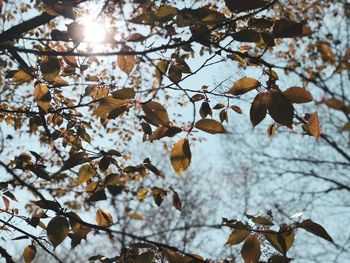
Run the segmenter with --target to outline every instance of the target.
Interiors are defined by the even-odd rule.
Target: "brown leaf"
[[[44,79],[50,82],[54,80],[59,74],[61,67],[59,60],[58,61],[57,57],[48,56],[44,56],[40,64],[40,69]]]
[[[271,90],[269,94],[268,107],[269,114],[270,114],[273,120],[282,125],[290,127],[292,126],[294,114],[294,109],[292,104],[280,91],[276,90]]]
[[[266,116],[269,97],[267,93],[259,93],[254,99],[250,109],[250,119],[253,126],[254,127],[260,123]]]
[[[295,22],[285,19],[275,21],[273,28],[273,37],[276,38],[290,38],[299,37],[303,36],[304,30],[304,24]]]
[[[258,238],[254,234],[249,237],[246,240],[243,245],[241,250],[241,254],[245,263],[258,263],[261,255],[260,242]]]
[[[155,126],[168,126],[169,124],[169,119],[168,114],[166,110],[160,103],[152,101],[151,101],[141,105],[144,112],[145,113],[149,123]]]
[[[124,113],[128,109],[129,105],[129,100],[125,99],[117,99],[112,96],[107,96],[101,100],[99,105],[97,109],[94,111],[93,115],[95,115],[99,117],[103,120],[105,120],[115,118],[119,116]]]
[[[34,259],[36,255],[36,247],[34,245],[30,245],[26,247],[25,248],[23,252],[23,256],[25,263],[31,263]]]
[[[185,171],[187,170],[190,165],[191,159],[191,153],[189,143],[187,139],[181,139],[173,145],[173,148],[170,157],[171,162],[172,166],[178,175],[180,175]]]
[[[110,226],[113,222],[113,220],[112,215],[106,210],[101,208],[97,210],[96,215],[96,221],[97,225],[101,226],[102,227],[106,227]]]
[[[290,249],[294,242],[295,233],[294,230],[285,231],[285,229],[283,232],[279,232],[265,233],[265,237],[268,241],[276,250],[285,255],[289,249]]]
[[[134,55],[119,55],[117,58],[117,64],[120,69],[129,76],[134,68],[136,63],[136,59]],[[121,50],[124,51],[131,51],[131,49],[127,47],[125,47]]]
[[[310,102],[314,99],[313,98],[310,92],[303,88],[297,87],[291,87],[283,92],[283,95],[292,103],[305,103]]]
[[[200,112],[199,110],[200,115],[203,119],[207,117],[207,115],[213,116],[212,115],[212,111],[210,106],[208,102],[203,102],[201,105]]]
[[[181,211],[182,205],[181,201],[177,192],[173,190],[172,189],[173,193],[173,205],[177,210]]]
[[[135,92],[133,88],[123,88],[118,90],[117,90],[112,93],[113,97],[117,99],[133,99],[135,96]]]
[[[60,216],[56,216],[48,223],[47,228],[47,234],[48,238],[54,247],[56,247],[63,242],[66,237],[67,237],[69,229],[69,224],[68,220],[64,217]]]
[[[337,99],[332,98],[330,99],[326,99],[324,103],[330,108],[337,110],[343,111],[345,108],[345,107],[344,103]]]
[[[226,131],[222,124],[219,122],[212,119],[201,119],[195,123],[195,127],[205,132],[212,134],[222,133],[226,133]]]
[[[34,98],[38,106],[44,110],[46,112],[48,112],[50,105],[51,96],[50,92],[48,88],[45,84],[40,83],[36,85],[34,89]]]
[[[333,239],[331,237],[324,228],[320,225],[314,222],[310,219],[307,219],[302,222],[297,224],[298,227],[302,228],[307,231],[328,241],[333,243]]]
[[[264,0],[247,0],[243,1],[229,0],[225,0],[226,5],[229,10],[236,13],[249,11],[252,10],[264,7],[266,5],[266,1]]]
[[[230,235],[226,243],[226,245],[235,245],[240,243],[244,241],[251,233],[251,231],[244,229],[235,229]]]
[[[315,112],[310,115],[307,125],[308,130],[310,134],[318,139],[320,136],[320,125],[317,112]]]
[[[257,88],[260,86],[260,82],[254,78],[246,77],[245,77],[234,83],[234,84],[230,90],[225,93],[228,93],[234,95],[241,95],[252,90]]]

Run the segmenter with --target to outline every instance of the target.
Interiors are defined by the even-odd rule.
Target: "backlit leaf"
[[[102,227],[106,227],[110,226],[113,222],[113,220],[112,215],[106,210],[101,208],[97,210],[96,215],[96,221],[97,225],[101,226]]]
[[[113,97],[117,99],[133,99],[135,96],[135,92],[133,88],[125,88],[117,90],[112,93]]]
[[[49,110],[50,106],[51,95],[49,90],[47,86],[44,84],[40,83],[36,85],[34,89],[34,98],[38,106],[44,110],[46,112]]]
[[[148,191],[148,189],[144,187],[143,187],[138,191],[137,196],[138,200],[142,201],[147,195]]]
[[[68,220],[64,217],[60,216],[56,216],[48,223],[47,228],[47,234],[48,238],[53,245],[55,247],[56,247],[63,242],[66,237],[67,237],[69,229],[69,224]]]
[[[170,157],[171,163],[173,168],[178,175],[180,175],[185,171],[187,170],[190,165],[191,159],[191,153],[189,143],[187,139],[181,139],[173,145],[172,151]]]
[[[31,263],[34,259],[36,255],[36,247],[34,245],[30,245],[26,247],[25,248],[23,252],[23,256],[25,263]]]
[[[124,113],[128,108],[129,104],[129,100],[125,99],[119,99],[115,98],[112,96],[108,96],[104,98],[103,98],[100,103],[98,107],[93,114],[99,117],[104,120],[109,119],[115,118]]]
[[[144,220],[144,216],[140,214],[136,213],[130,213],[129,212],[128,217],[135,220]]]
[[[265,237],[274,248],[278,251],[283,254],[286,254],[289,249],[290,249],[294,242],[295,233],[294,230],[290,230],[288,231],[284,230],[283,232],[275,232],[275,234],[272,230],[271,233],[265,233]]]
[[[31,75],[27,73],[23,70],[18,70],[14,75],[12,79],[12,81],[19,84],[22,83],[28,83],[32,81],[33,79],[33,77]]]
[[[49,82],[54,80],[59,74],[61,67],[59,60],[58,61],[57,57],[48,56],[44,56],[40,64],[40,69],[44,79]]]
[[[93,177],[96,173],[95,169],[89,164],[86,164],[81,167],[78,173],[78,177],[77,184],[81,184],[87,181]]]
[[[212,134],[222,133],[226,133],[226,131],[222,124],[219,122],[215,120],[211,119],[203,119],[201,120],[200,120],[195,123],[195,127],[205,132]]]
[[[248,77],[244,77],[233,84],[232,88],[229,91],[225,92],[234,95],[241,95],[252,90],[257,88],[260,86],[260,82],[257,80],[253,78]]]
[[[307,125],[308,130],[310,134],[318,139],[320,136],[320,125],[317,112],[315,112],[310,115]]]
[[[160,103],[152,101],[142,104],[142,108],[150,124],[154,125],[155,126],[160,126],[160,125],[164,126],[168,126],[169,124],[169,119],[168,114],[166,110]]]
[[[134,55],[119,55],[117,59],[117,64],[119,68],[129,76],[134,68],[136,63],[136,59]],[[124,49],[123,50],[127,51],[130,49]]]

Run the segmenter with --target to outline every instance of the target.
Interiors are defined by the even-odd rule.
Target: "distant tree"
[[[26,262],[34,261],[37,249],[46,252],[52,261],[64,262],[57,252],[64,240],[71,240],[71,248],[88,249],[92,245],[81,240],[90,239],[99,242],[101,235],[110,239],[95,246],[103,245],[103,253],[93,253],[89,259],[104,262],[205,262],[204,257],[188,252],[185,246],[190,237],[182,238],[183,244],[172,245],[169,239],[156,240],[147,236],[146,226],[135,231],[145,217],[140,212],[150,200],[159,206],[165,199],[191,221],[184,220],[186,233],[196,227],[195,215],[182,208],[182,200],[188,200],[194,183],[189,180],[180,197],[177,186],[162,185],[163,176],[171,176],[172,170],[161,171],[149,144],[160,140],[167,150],[169,162],[176,174],[184,176],[191,164],[193,145],[201,143],[202,134],[224,134],[228,132],[223,124],[233,112],[243,113],[237,102],[250,99],[250,123],[256,127],[268,114],[275,123],[268,128],[270,136],[277,129],[310,136],[329,145],[345,158],[349,155],[320,129],[319,115],[313,106],[307,114],[299,114],[297,104],[309,103],[314,100],[310,85],[321,85],[327,96],[325,104],[349,117],[348,97],[346,91],[332,92],[324,82],[328,72],[341,77],[348,75],[348,42],[342,34],[336,38],[323,33],[323,18],[335,9],[342,22],[349,19],[349,5],[340,1],[279,1],[275,0],[223,1],[117,1],[69,0],[22,1],[0,0],[1,19],[0,48],[0,76],[1,166],[5,175],[1,182],[1,231],[8,232],[7,240],[14,238],[14,242],[27,242],[22,254]],[[290,262],[287,253],[293,244],[296,230],[301,228],[334,244],[333,240],[322,226],[310,220],[292,220],[278,225],[272,213],[254,215],[246,214],[247,220],[224,218],[210,228],[233,229],[225,245],[230,246],[243,243],[240,252],[245,263],[258,262]],[[216,70],[219,65],[245,68],[250,76],[235,79],[229,88],[222,89],[224,81],[220,80],[218,85],[204,84],[199,87],[189,87],[187,83],[200,83],[199,75],[206,70]],[[296,87],[280,86],[279,79],[292,74],[299,76]],[[14,261],[7,247],[0,245],[0,254],[9,262]],[[141,146],[146,154],[141,158],[136,158]],[[265,253],[265,245],[273,249],[273,253]],[[13,208],[17,199],[21,208]],[[151,178],[152,185],[143,183]],[[214,104],[215,99],[225,101]],[[339,54],[334,53],[334,45]]]

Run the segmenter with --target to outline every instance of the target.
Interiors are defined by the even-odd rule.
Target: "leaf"
[[[200,113],[201,118],[203,118],[203,119],[207,117],[207,115],[213,116],[212,115],[212,111],[208,102],[203,102],[201,105],[199,113]]]
[[[117,90],[112,93],[113,97],[117,99],[133,99],[135,96],[135,92],[133,88],[125,88]]]
[[[205,99],[205,96],[202,94],[196,94],[191,97],[191,101],[194,102],[199,101]]]
[[[317,45],[317,48],[318,50],[321,54],[323,61],[327,62],[333,65],[334,63],[335,65],[335,56],[331,47],[328,43],[320,41]]]
[[[84,152],[76,152],[78,153],[73,153],[64,163],[63,167],[62,167],[61,171],[70,169],[74,167],[84,163],[90,160],[90,158],[88,158],[86,153]]]
[[[270,231],[273,233],[264,233],[265,237],[268,241],[276,250],[285,255],[289,249],[290,249],[294,242],[295,233],[293,229],[288,231],[284,230],[285,231],[279,232]]]
[[[36,255],[36,247],[34,245],[30,245],[26,247],[25,248],[23,252],[23,256],[25,263],[31,263],[34,259]]]
[[[28,83],[32,81],[33,79],[33,77],[29,74],[23,70],[17,70],[12,79],[13,82],[16,83],[20,84],[21,83]]]
[[[305,25],[303,23],[299,23],[295,22],[285,19],[275,21],[273,28],[273,37],[276,38],[289,38],[300,37],[304,35],[304,29]]]
[[[249,29],[245,29],[233,34],[232,36],[234,40],[242,42],[251,42],[253,43],[260,42],[261,38],[260,33],[257,32],[253,30]]]
[[[145,36],[144,36],[141,34],[136,32],[131,34],[126,38],[126,41],[135,42],[141,42],[145,40],[146,39]]]
[[[339,100],[332,98],[330,99],[326,99],[324,103],[330,108],[337,110],[343,111],[345,108],[345,107],[344,103]]]
[[[251,215],[245,214],[248,218],[252,220],[254,223],[262,225],[270,225],[268,226],[275,225],[273,224],[271,219],[267,217],[258,215]]]
[[[320,136],[320,125],[317,112],[315,112],[310,115],[307,125],[307,128],[310,134],[318,139]]]
[[[185,171],[187,170],[190,165],[191,161],[191,153],[189,143],[187,139],[181,139],[173,145],[172,151],[170,157],[171,163],[173,168],[178,175],[180,175]]]
[[[49,56],[44,56],[40,64],[40,69],[43,76],[44,80],[51,82],[52,81],[59,75],[61,68],[61,66],[59,60],[58,61],[57,57]]]
[[[254,127],[258,125],[266,116],[267,112],[268,100],[269,97],[267,93],[259,93],[254,99],[250,109],[250,119],[253,126]]]
[[[268,107],[269,114],[270,114],[273,120],[282,125],[290,127],[292,126],[294,114],[294,109],[292,104],[283,94],[283,93],[277,90],[271,90],[269,94]]]
[[[124,113],[128,109],[129,105],[129,100],[125,99],[117,99],[111,96],[106,96],[108,97],[103,98],[100,103],[98,107],[93,114],[99,117],[103,120],[109,119],[113,119],[119,116]]]
[[[177,210],[181,211],[182,205],[181,201],[177,192],[173,190],[173,205]]]
[[[242,12],[244,12],[260,8],[265,6],[266,5],[266,1],[264,0],[247,0],[243,1],[231,0],[225,0],[226,5],[232,13],[233,12],[237,13]]]
[[[320,225],[314,222],[310,219],[307,219],[300,223],[297,223],[297,226],[304,229],[305,230],[328,241],[333,243],[333,239],[331,237],[324,228]]]
[[[169,124],[169,119],[168,114],[166,110],[160,103],[152,101],[142,104],[142,109],[146,115],[147,118],[149,123],[157,127],[161,125],[164,126],[168,126]]]
[[[154,252],[150,251],[146,251],[148,252],[145,252],[137,256],[134,261],[131,262],[133,263],[152,263],[154,258]]]
[[[226,133],[226,131],[222,124],[219,122],[212,119],[201,119],[195,123],[195,126],[196,128],[208,133],[213,134],[222,133]]]
[[[171,81],[175,82],[176,83],[180,82],[182,78],[182,74],[181,67],[179,65],[175,64],[171,64],[169,68],[168,74]]]
[[[143,199],[147,196],[148,192],[148,189],[144,187],[143,187],[138,191],[137,196],[138,200],[140,201],[145,200]]]
[[[93,177],[96,173],[96,170],[90,165],[92,164],[86,164],[81,167],[78,173],[78,178],[77,183],[78,185],[83,183],[87,181]]]
[[[136,213],[130,213],[129,212],[128,217],[135,220],[144,220],[144,216],[140,214]]]
[[[106,227],[110,226],[113,222],[113,220],[112,215],[106,210],[101,208],[97,210],[96,215],[96,221],[97,225],[101,226],[102,227]]]
[[[232,87],[229,91],[225,92],[233,95],[241,95],[252,90],[257,88],[260,86],[260,82],[254,78],[246,77],[243,78],[234,83],[233,87]]]
[[[276,128],[275,124],[271,124],[268,126],[267,133],[267,134],[270,139],[273,135],[274,137],[275,131],[276,133]]]
[[[242,114],[242,109],[240,107],[233,105],[232,105],[229,107],[237,113],[240,114]]]
[[[60,216],[56,216],[48,223],[47,228],[47,234],[48,238],[54,247],[56,247],[63,242],[66,237],[67,237],[69,229],[69,224],[68,220],[64,217]]]
[[[292,259],[284,256],[276,255],[271,256],[268,260],[268,263],[288,263],[292,261]]]
[[[40,83],[34,87],[34,98],[38,106],[44,110],[46,112],[48,112],[50,105],[51,95],[48,88],[45,84]]]
[[[231,233],[225,245],[235,245],[240,243],[244,241],[251,233],[251,231],[243,229],[239,229],[237,228]]]
[[[131,73],[136,63],[136,59],[135,56],[131,55],[119,55],[117,59],[117,64],[120,69],[129,76],[130,76]],[[124,49],[124,51],[128,51],[128,49]]]
[[[260,242],[258,238],[254,234],[247,238],[242,247],[241,252],[242,257],[244,261],[244,263],[258,263],[261,255]]]
[[[226,109],[224,109],[220,111],[219,116],[221,123],[225,122],[224,121],[228,122],[228,114]]]
[[[283,92],[283,95],[292,103],[305,103],[310,102],[314,99],[313,98],[310,92],[303,88],[297,87],[291,87]]]

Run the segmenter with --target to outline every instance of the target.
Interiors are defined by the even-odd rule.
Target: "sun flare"
[[[84,41],[87,46],[95,51],[101,51],[106,43],[107,35],[107,29],[105,24],[101,21],[96,20],[92,15],[88,15],[83,17],[81,17],[78,22],[84,26]]]

